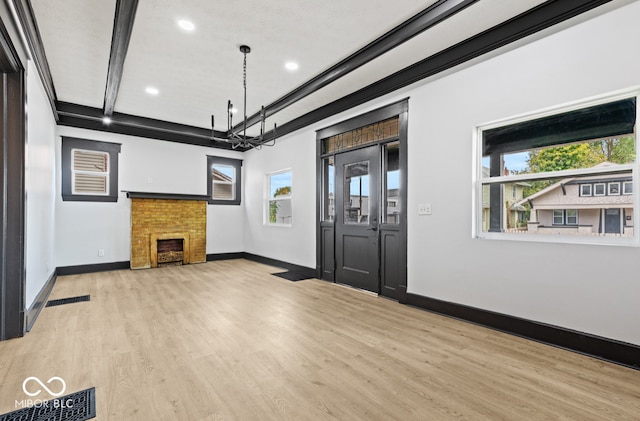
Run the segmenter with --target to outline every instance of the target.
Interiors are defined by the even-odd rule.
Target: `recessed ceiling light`
[[[102,120],[103,124],[108,125],[110,125],[112,121],[113,120],[109,117],[105,116]]]
[[[182,19],[177,22],[179,27],[185,31],[191,32],[195,30],[195,26],[193,22],[190,21],[185,19]]]
[[[285,63],[285,68],[290,71],[294,71],[298,69],[299,67],[298,63],[291,61]]]
[[[159,94],[159,90],[156,88],[152,86],[149,86],[145,88],[145,92],[150,95],[155,96]]]

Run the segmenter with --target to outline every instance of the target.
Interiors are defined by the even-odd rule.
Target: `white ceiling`
[[[355,52],[386,32],[433,4],[436,1],[396,0],[348,0],[338,1],[296,0],[223,2],[219,0],[145,0],[139,2],[115,108],[117,112],[210,129],[210,115],[216,114],[216,129],[226,131],[226,105],[229,98],[237,108],[242,109],[242,54],[238,49],[242,43],[253,48],[247,59],[247,113],[251,115]],[[31,0],[47,58],[58,100],[101,109],[103,106],[116,0]],[[540,4],[543,0],[482,0],[269,118],[268,127],[276,122],[280,125],[366,86],[448,47]],[[188,34],[177,26],[178,19],[189,19],[196,25],[196,30]],[[295,72],[285,71],[284,62],[295,60],[301,67]],[[146,86],[155,86],[160,93],[154,97],[145,93]]]

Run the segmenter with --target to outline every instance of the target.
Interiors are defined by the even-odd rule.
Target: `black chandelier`
[[[246,79],[247,55],[251,50],[249,46],[245,45],[240,45],[239,50],[244,54],[243,67],[243,78],[244,98],[243,111],[244,119],[241,128],[234,130],[233,125],[233,105],[229,99],[227,107],[228,127],[226,138],[216,137],[214,127],[215,120],[213,115],[211,116],[212,132],[212,136],[213,140],[226,142],[231,144],[232,149],[240,148],[251,149],[251,148],[260,149],[264,146],[274,146],[276,138],[276,130],[277,126],[274,122],[273,135],[269,140],[265,139],[265,126],[266,114],[264,106],[261,107],[260,118],[260,135],[253,137],[246,135],[247,125],[247,86]]]

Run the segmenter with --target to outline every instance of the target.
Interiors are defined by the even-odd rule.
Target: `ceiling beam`
[[[612,0],[550,0],[505,22],[463,41],[357,91],[290,121],[277,128],[278,136],[283,136],[372,100],[449,69],[518,40],[550,27],[607,3]],[[102,124],[102,110],[73,104],[57,102],[56,106],[60,115],[59,124],[69,126],[131,135],[190,144],[229,149],[231,144],[216,141],[211,140],[211,129],[206,129],[158,120],[117,113],[112,117],[115,124],[108,126]],[[225,133],[216,131],[215,137],[224,137]],[[270,137],[271,133],[266,133],[266,138]]]
[[[282,136],[308,126],[324,119],[372,100],[449,69],[516,41],[586,12],[613,0],[550,0],[511,19],[433,55],[355,92],[316,109],[277,128],[278,136]],[[268,132],[264,137],[271,136]]]
[[[232,144],[213,140],[211,129],[207,129],[143,117],[135,116],[116,112],[111,115],[111,123],[107,125],[103,121],[103,111],[98,108],[58,101],[56,105],[59,115],[59,125],[141,137],[187,144],[225,149],[232,149]],[[225,133],[217,131],[212,134],[218,137],[223,137]],[[245,149],[239,148],[235,150],[241,151]]]
[[[359,50],[292,91],[265,107],[265,117],[268,117],[302,99],[362,66],[450,17],[479,0],[440,0],[389,31]],[[258,112],[247,118],[247,127],[257,124],[261,119],[261,113]],[[239,123],[232,130],[237,131],[241,129],[244,123]]]
[[[109,62],[103,109],[104,116],[112,117],[119,90],[125,60],[129,44],[134,23],[138,0],[117,0],[115,13]]]

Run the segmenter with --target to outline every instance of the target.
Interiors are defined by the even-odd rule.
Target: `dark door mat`
[[[288,272],[275,273],[271,274],[277,276],[290,281],[298,281],[310,279],[314,278],[300,273],[291,271],[286,271]]]
[[[0,415],[0,421],[82,421],[95,418],[96,414],[95,399],[95,388],[91,388],[47,401],[34,400],[34,406],[17,410],[6,414]]]
[[[79,296],[60,299],[50,300],[47,302],[46,307],[56,306],[61,305],[73,303],[80,302],[90,301],[90,295],[82,295],[84,296]]]

